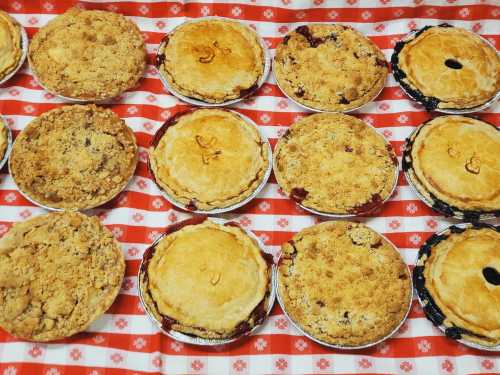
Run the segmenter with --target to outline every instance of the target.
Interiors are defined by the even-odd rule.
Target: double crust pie
[[[388,65],[381,50],[371,41],[359,32],[347,26],[337,25],[312,24],[299,27],[287,35],[277,48],[273,67],[279,87],[291,98],[301,104],[312,109],[327,111],[346,111],[354,109],[374,99],[383,88],[388,72]]]
[[[11,334],[22,339],[37,341],[49,341],[64,338],[85,330],[88,326],[109,308],[118,294],[125,273],[125,261],[119,245],[112,235],[99,221],[95,216],[91,218],[77,212],[66,212],[43,215],[14,225],[0,241],[0,326]]]
[[[453,115],[438,117],[425,123],[413,133],[407,141],[403,158],[403,166],[409,181],[433,208],[449,216],[459,216],[469,218],[479,218],[484,214],[496,216],[500,215],[500,161],[498,157],[500,153],[500,131],[495,126],[473,118]]]
[[[0,168],[1,168],[3,160],[7,151],[8,145],[8,133],[7,124],[3,121],[1,117],[0,118]]]
[[[234,112],[220,109],[199,109],[182,113],[169,120],[155,136],[150,151],[150,166],[156,182],[173,200],[181,204],[188,210],[210,210],[228,207],[243,201],[255,192],[265,179],[269,165],[269,148],[267,142],[263,141],[257,129]]]
[[[453,226],[443,233],[430,238],[420,251],[419,258],[414,273],[414,277],[418,293],[427,316],[435,325],[444,326],[446,336],[456,339],[464,339],[471,342],[490,347],[500,345],[500,317],[498,313],[500,305],[500,227],[494,227],[486,225],[470,225],[466,228]]]
[[[305,117],[294,123],[276,145],[274,161],[274,172],[278,183],[284,192],[302,206],[325,213],[342,215],[367,213],[380,207],[383,202],[389,198],[397,179],[397,159],[392,148],[381,135],[362,121],[352,116],[341,114],[333,114],[321,113]]]
[[[43,86],[57,94],[76,99],[89,100],[100,100],[114,97],[126,90],[134,87],[141,77],[146,66],[146,51],[143,38],[137,26],[120,14],[104,11],[73,8],[58,16],[43,27],[35,34],[31,42],[28,55],[31,67]]]
[[[0,81],[16,69],[22,56],[22,48],[21,27],[16,20],[11,17],[5,12],[0,10]]]
[[[391,60],[395,78],[412,97],[422,103],[428,110],[439,109],[467,109],[481,106],[495,97],[500,89],[500,58],[496,50],[477,35],[464,29],[445,24],[437,26],[427,26],[407,39],[397,43]]]
[[[265,318],[270,290],[271,267],[266,262],[257,243],[238,226],[217,224],[208,219],[200,222],[188,222],[169,229],[168,234],[146,253],[143,262],[140,288],[142,297],[147,309],[166,331],[173,330],[190,335],[207,339],[228,339],[250,331]]]
[[[197,99],[209,103],[221,103],[246,96],[256,89],[264,74],[265,62],[264,51],[259,38],[253,30],[238,22],[226,19],[206,19],[201,21],[189,22],[181,25],[165,37],[158,53],[157,64],[161,74],[165,77],[172,89],[187,97]]]
[[[19,135],[14,143],[9,163],[12,176],[19,189],[37,203],[53,208],[68,209],[85,209],[98,206],[110,200],[124,188],[135,171],[137,160],[137,148],[134,134],[113,111],[93,105],[72,105],[60,107],[45,113],[32,121]]]
[[[357,347],[373,344],[385,338],[397,329],[405,318],[410,306],[412,294],[412,286],[409,271],[396,249],[380,235],[363,224],[343,221],[329,221],[302,230],[283,246],[278,268],[278,295],[283,308],[292,321],[305,332],[322,343],[342,347]]]

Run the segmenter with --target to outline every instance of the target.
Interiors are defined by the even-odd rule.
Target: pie
[[[165,37],[160,47],[157,58],[157,66],[173,90],[187,97],[197,99],[209,103],[221,103],[246,96],[257,89],[264,75],[265,57],[259,36],[253,30],[239,22],[226,19],[204,19],[199,21],[185,22]]]
[[[96,207],[110,200],[124,188],[134,173],[137,161],[137,148],[134,134],[113,111],[93,105],[71,105],[57,108],[47,112],[30,122],[17,138],[13,145],[9,163],[11,175],[19,189],[35,202],[52,208],[67,209],[86,209]]]
[[[295,324],[306,333],[322,343],[343,347],[357,347],[374,344],[392,334],[403,322],[411,305],[412,295],[412,284],[408,268],[393,245],[376,232],[363,224],[344,221],[328,221],[305,229],[296,234],[291,240],[283,244],[278,269],[278,296],[283,309]]]
[[[90,100],[101,100],[114,97],[135,86],[143,74],[146,64],[146,51],[143,38],[137,26],[122,15],[106,11],[72,8],[65,13],[56,17],[35,34],[30,44],[28,56],[32,70],[43,86],[50,91],[73,99]]]
[[[348,26],[333,24],[311,24],[298,27],[287,35],[277,47],[273,67],[278,85],[283,90],[285,94],[298,103],[315,110],[332,111],[348,111],[359,107],[373,100],[383,88],[388,72],[388,65],[382,52],[375,44],[359,32]]]
[[[486,346],[500,346],[500,316],[498,312],[500,304],[500,227],[494,227],[486,225],[470,225],[466,228],[453,226],[442,234],[433,236],[421,250],[419,260],[414,271],[419,295],[423,304],[425,313],[435,325],[444,325],[446,335],[456,339],[462,338],[468,341]]]
[[[284,192],[303,207],[330,214],[359,214],[371,212],[379,208],[390,196],[397,181],[398,161],[392,148],[381,135],[362,121],[352,116],[336,113],[321,113],[305,117],[294,123],[275,146],[274,171],[278,183]]]
[[[480,106],[488,102],[495,97],[500,89],[500,58],[496,50],[477,35],[464,29],[445,24],[437,26],[427,26],[407,39],[397,43],[394,50],[391,61],[395,78],[412,97],[422,103],[428,110],[441,109],[467,109]]]
[[[22,57],[22,48],[21,27],[16,20],[15,20],[5,12],[0,10],[0,81],[1,81],[14,70],[16,69]]]
[[[438,117],[425,123],[407,140],[403,160],[403,168],[406,172],[409,181],[424,198],[431,204],[433,208],[449,216],[478,217],[482,214],[500,214],[500,151],[500,133],[499,128],[477,119],[455,115]]]
[[[1,169],[3,163],[2,162],[4,158],[7,151],[9,139],[8,138],[8,133],[7,124],[3,121],[1,117],[0,118],[0,167]]]
[[[125,261],[119,245],[110,232],[102,225],[97,217],[88,217],[75,211],[42,215],[14,225],[0,241],[0,326],[17,338],[33,341],[50,341],[64,338],[83,331],[109,308],[117,296],[121,286],[125,270]]]
[[[271,268],[265,260],[257,243],[238,226],[218,224],[210,220],[189,221],[177,226],[158,242],[144,260],[141,270],[140,289],[146,309],[160,323],[166,331],[173,330],[194,336],[209,339],[228,339],[249,331],[265,319],[270,290],[270,276]]]
[[[157,184],[174,200],[189,210],[210,210],[229,207],[247,199],[264,183],[269,167],[269,147],[267,142],[263,140],[255,126],[247,122],[235,112],[219,109],[200,109],[182,113],[170,119],[156,135],[150,150],[150,166]]]

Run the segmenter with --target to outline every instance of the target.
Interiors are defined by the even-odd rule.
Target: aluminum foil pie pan
[[[417,296],[418,300],[427,319],[436,327],[443,332],[445,336],[454,340],[466,346],[476,349],[488,351],[500,351],[500,344],[495,346],[487,346],[463,338],[459,331],[454,332],[454,327],[446,327],[443,323],[445,316],[429,295],[425,286],[425,279],[423,275],[428,254],[435,245],[455,230],[459,229],[480,228],[490,228],[500,231],[500,227],[495,226],[483,223],[462,223],[452,225],[445,229],[432,235],[422,246],[419,250],[412,275],[413,283]]]
[[[423,95],[413,89],[396,77],[395,73],[397,74],[400,70],[396,61],[395,60],[399,54],[400,51],[406,43],[410,41],[420,33],[427,29],[429,26],[416,30],[414,30],[405,35],[396,45],[393,52],[390,63],[392,68],[393,76],[405,94],[413,100],[424,106],[428,111],[432,110],[433,111],[446,114],[470,114],[484,110],[492,106],[500,97],[500,91],[497,92],[496,95],[486,102],[481,105],[475,107],[462,109],[444,108],[429,108],[421,98]],[[478,34],[474,33],[477,36],[485,43],[496,50],[496,47],[492,45],[492,43]],[[449,25],[446,27],[454,27]],[[441,26],[440,24],[435,26]],[[497,56],[499,53],[497,50]]]
[[[227,339],[209,339],[183,333],[173,329],[166,329],[150,310],[144,299],[144,292],[142,286],[145,275],[145,261],[150,258],[155,247],[162,239],[170,234],[167,230],[163,235],[159,236],[145,251],[139,267],[138,277],[139,291],[139,297],[142,305],[146,313],[153,323],[159,328],[161,332],[173,339],[188,344],[211,347],[224,345],[238,341],[258,330],[266,321],[274,305],[276,294],[276,285],[277,267],[273,260],[273,262],[270,274],[267,299],[265,315],[261,323],[257,324],[249,330]],[[250,237],[254,240],[259,247],[262,253],[269,257],[273,256],[266,248],[258,237],[251,231],[243,228],[236,222],[219,218],[215,218],[203,216],[198,216],[173,225],[166,228],[175,227],[179,229],[186,225],[203,223],[201,222],[208,220],[221,225],[231,223],[240,228]]]
[[[424,187],[419,185],[418,181],[413,168],[413,163],[411,153],[414,140],[421,130],[432,119],[423,123],[412,131],[405,142],[402,160],[402,168],[406,179],[415,195],[430,208],[445,216],[467,221],[490,220],[495,218],[496,216],[494,212],[488,212],[468,210],[463,210],[448,204],[435,197],[433,199],[431,193],[426,191]]]
[[[287,311],[286,306],[280,295],[278,281],[279,276],[277,266],[276,268],[276,275],[274,279],[275,284],[274,288],[276,291],[276,298],[284,314],[297,330],[303,335],[315,342],[326,347],[334,349],[349,350],[365,349],[366,348],[372,347],[394,336],[405,322],[411,310],[413,296],[410,292],[410,297],[404,317],[392,331],[384,337],[372,342],[363,345],[355,346],[350,346],[334,344],[329,343],[315,337],[303,330],[299,324],[293,320]],[[380,233],[376,232],[393,247],[396,252],[400,253],[398,249],[390,240]],[[410,269],[407,264],[408,275],[409,275],[408,279],[410,283],[410,290],[413,291],[413,281],[411,276],[412,274]],[[277,263],[279,266],[282,254],[281,252]]]
[[[167,33],[160,43],[156,57],[156,61],[159,61],[159,52],[165,44],[168,39],[167,38],[169,34],[175,32],[176,29],[186,24],[209,20],[226,20],[240,23],[243,26],[249,29],[257,36],[264,54],[264,66],[263,73],[260,79],[258,80],[257,85],[242,96],[238,98],[228,100],[221,103],[212,103],[186,96],[181,93],[171,86],[168,81],[159,68],[158,64],[156,64],[156,68],[159,74],[160,79],[167,91],[182,101],[196,106],[209,107],[222,107],[234,104],[244,100],[255,93],[265,83],[271,67],[271,60],[268,48],[264,40],[257,33],[257,32],[245,24],[237,20],[225,17],[213,16],[207,16],[186,21],[179,25],[171,31]]]
[[[0,171],[3,167],[7,162],[12,147],[13,139],[12,132],[7,122],[4,117],[0,115],[0,132],[3,125],[6,128],[7,132],[7,146],[4,154],[0,160]]]
[[[25,28],[21,25],[14,19],[19,27],[20,27],[21,35],[21,49],[22,49],[20,58],[15,68],[2,79],[0,80],[0,84],[2,84],[6,82],[15,75],[22,66],[23,65],[27,55],[28,49],[28,37]]]
[[[390,200],[394,193],[397,187],[399,174],[399,161],[394,169],[394,182],[389,195],[375,207],[363,212],[355,213],[330,213],[318,210],[304,206],[302,203],[299,203],[294,200],[295,203],[304,210],[311,213],[321,216],[331,218],[342,219],[355,218],[353,217],[366,216],[372,214],[376,214],[383,207],[386,202]],[[369,124],[364,123],[369,127],[376,132],[379,136],[383,138],[386,144],[386,147],[393,147],[390,143],[383,135],[378,132],[376,128]],[[273,157],[273,170],[277,170],[276,161],[277,154],[275,153]],[[283,190],[281,186],[279,187]]]
[[[253,192],[245,199],[232,205],[226,207],[209,210],[191,209],[186,205],[178,201],[161,187],[157,181],[151,165],[150,154],[148,153],[147,165],[151,177],[160,192],[162,196],[174,206],[183,210],[204,215],[215,215],[235,210],[247,204],[257,196],[266,184],[271,173],[272,169],[273,159],[271,146],[268,139],[261,131],[256,123],[246,116],[236,111],[228,109],[222,109],[231,112],[241,118],[250,125],[254,127],[258,132],[262,141],[265,143],[268,150],[268,164],[263,178],[261,182]],[[157,131],[153,137],[150,145],[150,149],[156,146],[170,125],[179,117],[199,109],[204,109],[203,108],[194,108],[180,112],[168,119]]]

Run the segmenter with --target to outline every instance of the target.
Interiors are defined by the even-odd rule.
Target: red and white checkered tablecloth
[[[85,332],[65,340],[48,344],[31,343],[17,340],[0,329],[0,375],[37,374],[146,374],[157,373],[180,374],[231,374],[390,373],[417,374],[500,373],[500,358],[497,353],[470,349],[444,337],[425,317],[415,300],[408,320],[395,337],[373,348],[356,351],[331,350],[314,343],[296,332],[277,304],[261,330],[242,342],[220,348],[208,349],[179,343],[161,334],[143,312],[137,294],[137,272],[142,253],[165,226],[190,216],[174,208],[162,197],[150,178],[146,166],[146,150],[153,134],[166,119],[187,106],[165,91],[153,65],[155,51],[164,33],[187,19],[211,15],[218,15],[242,20],[254,27],[264,38],[272,53],[283,35],[300,24],[308,22],[337,22],[351,25],[370,37],[383,51],[389,60],[395,42],[410,30],[426,25],[447,22],[479,33],[498,46],[500,42],[500,4],[498,0],[480,1],[440,0],[436,1],[356,0],[311,0],[189,1],[132,0],[128,1],[0,0],[0,8],[10,13],[25,27],[30,37],[45,23],[74,4],[87,8],[104,9],[122,13],[137,23],[145,38],[149,55],[147,72],[137,88],[116,99],[111,107],[134,131],[138,140],[140,160],[135,177],[126,190],[110,204],[93,211],[120,241],[127,260],[126,277],[119,295],[111,309]],[[417,199],[401,174],[396,193],[377,216],[360,219],[373,228],[383,233],[398,246],[406,262],[413,265],[419,247],[430,234],[451,224]],[[274,253],[296,232],[317,222],[318,218],[301,210],[288,198],[279,193],[275,179],[272,175],[267,186],[250,204],[224,217],[234,219],[255,232]],[[394,145],[400,157],[404,140],[415,127],[431,116],[405,96],[391,76],[378,99],[354,114],[375,127]],[[0,111],[16,135],[36,116],[64,103],[39,87],[26,64],[15,76],[0,88]],[[234,107],[254,120],[273,144],[295,120],[306,114],[280,92],[271,74],[257,95]],[[45,212],[27,201],[19,194],[5,166],[0,172],[0,237],[14,223]],[[488,111],[478,114],[480,118],[500,126],[500,107],[498,103]]]

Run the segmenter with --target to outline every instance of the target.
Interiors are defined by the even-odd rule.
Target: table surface
[[[461,373],[500,373],[500,361],[497,353],[470,349],[444,337],[425,317],[415,300],[409,318],[394,338],[369,349],[354,351],[331,350],[314,343],[296,332],[277,304],[261,330],[239,343],[220,348],[208,349],[179,343],[160,333],[143,312],[137,294],[137,270],[143,251],[166,226],[190,216],[172,207],[160,194],[149,176],[146,165],[147,148],[153,134],[166,119],[187,106],[164,90],[153,64],[155,51],[164,33],[188,19],[210,15],[218,15],[242,20],[254,27],[264,37],[273,55],[275,47],[285,33],[306,22],[339,22],[353,26],[370,37],[383,51],[388,59],[397,40],[411,30],[425,25],[447,22],[479,33],[496,45],[500,45],[500,4],[496,1],[465,1],[451,0],[402,2],[394,0],[346,0],[331,2],[324,0],[238,1],[176,2],[136,0],[129,1],[1,0],[0,8],[12,14],[26,29],[30,37],[45,23],[74,4],[89,8],[110,10],[122,13],[136,22],[144,35],[148,51],[147,71],[139,86],[116,99],[110,107],[135,131],[139,146],[140,161],[133,182],[113,202],[93,211],[120,241],[127,263],[126,277],[119,295],[113,306],[84,333],[56,343],[42,344],[19,341],[0,329],[0,374],[92,374],[209,373],[214,374],[392,373],[418,374]],[[408,264],[413,265],[419,247],[432,233],[456,222],[440,216],[419,201],[401,174],[396,193],[377,216],[359,219],[392,239]],[[280,245],[298,231],[319,221],[318,217],[306,213],[279,192],[275,179],[272,175],[265,188],[251,203],[233,213],[220,216],[234,219],[257,234],[273,252],[279,251]],[[404,140],[414,128],[432,116],[402,93],[391,75],[377,100],[354,114],[374,126],[393,144],[400,158]],[[27,63],[14,77],[0,88],[0,111],[16,136],[35,116],[64,103],[38,86]],[[307,114],[280,92],[271,73],[257,95],[235,106],[237,110],[253,119],[273,144],[297,118]],[[7,232],[12,223],[46,212],[27,201],[18,193],[6,166],[0,171],[0,236]],[[500,104],[476,116],[499,126]]]

